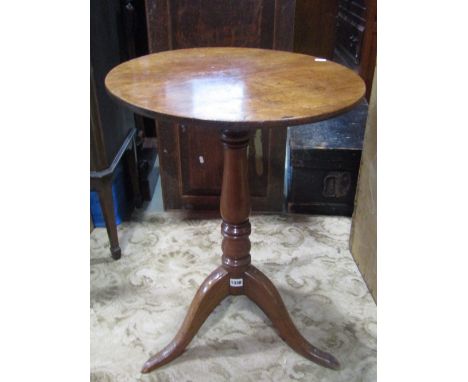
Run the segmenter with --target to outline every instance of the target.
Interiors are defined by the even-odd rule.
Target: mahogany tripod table
[[[347,111],[358,103],[365,93],[365,84],[358,75],[341,65],[311,56],[279,51],[245,48],[196,48],[168,51],[149,55],[134,59],[119,65],[110,71],[105,80],[106,89],[117,100],[137,113],[156,119],[219,128],[224,149],[224,164],[220,208],[222,219],[222,264],[209,275],[197,291],[181,328],[171,343],[144,364],[142,372],[147,373],[171,361],[181,355],[201,326],[217,305],[228,295],[245,295],[257,304],[270,319],[282,339],[294,350],[308,359],[328,368],[337,369],[340,365],[334,357],[310,344],[300,333],[292,321],[277,289],[264,274],[251,264],[250,241],[251,226],[249,221],[250,199],[247,172],[247,149],[250,131],[258,127],[284,127],[322,120]]]

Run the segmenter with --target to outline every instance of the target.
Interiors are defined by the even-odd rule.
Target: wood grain
[[[295,0],[170,0],[145,0],[148,31],[149,53],[157,53],[162,51],[200,47],[246,47],[292,51],[293,43]],[[157,121],[161,182],[165,209],[215,209],[219,207],[222,176],[222,165],[223,149],[216,137],[204,127],[188,124],[180,125],[173,123],[173,128],[160,127],[161,121]],[[263,145],[264,172],[249,171],[249,178],[253,209],[265,211],[281,211],[283,207],[283,188],[286,129],[259,128],[256,132],[260,134]],[[250,142],[249,169],[256,160],[254,152],[258,152],[258,139],[255,145]],[[200,155],[205,160],[201,164]]]
[[[174,339],[163,349],[147,361],[142,368],[142,373],[148,373],[170,362],[182,354],[208,316],[221,301],[228,295],[246,295],[263,310],[270,319],[281,337],[292,349],[310,360],[328,368],[336,369],[340,367],[338,361],[331,355],[315,347],[302,336],[292,321],[279,293],[271,281],[261,272],[251,265],[250,244],[251,225],[248,218],[250,211],[250,200],[247,171],[247,149],[249,141],[249,131],[238,131],[224,130],[221,136],[224,148],[224,161],[222,189],[220,210],[223,221],[221,225],[221,231],[223,236],[222,247],[222,265],[209,275],[199,288],[191,304],[185,320]]]
[[[195,48],[163,52],[145,56],[124,63],[111,70],[106,78],[105,83],[110,94],[138,113],[151,117],[182,123],[196,123],[200,126],[214,126],[236,128],[267,126],[287,126],[316,121],[330,117],[350,109],[361,99],[365,92],[365,84],[358,75],[341,65],[328,61],[318,61],[312,56],[279,51],[247,48]]]
[[[283,127],[327,118],[349,109],[361,99],[365,91],[365,84],[355,73],[335,63],[318,60],[311,56],[268,50],[244,48],[199,48],[164,52],[138,58],[115,67],[106,77],[106,87],[112,95],[138,113],[175,123],[194,122],[201,128],[216,126],[223,129],[221,138],[224,148],[224,162],[220,209],[223,222],[222,265],[207,278],[198,291],[179,332],[169,345],[145,363],[142,372],[146,373],[171,361],[181,354],[215,306],[228,294],[245,294],[261,307],[270,318],[282,337],[293,349],[309,359],[326,367],[335,369],[340,367],[335,357],[316,348],[301,335],[291,320],[277,290],[268,278],[251,265],[250,240],[251,227],[249,222],[250,204],[247,151],[251,133],[258,127]]]
[[[148,30],[149,51],[153,53],[168,50],[199,47],[218,46],[235,46],[278,49],[279,50],[292,50],[294,23],[295,0],[237,0],[233,1],[219,0],[145,0]]]
[[[229,274],[221,265],[211,273],[200,286],[194,298],[184,321],[176,336],[166,347],[146,361],[142,369],[142,373],[148,373],[157,368],[166,364],[181,355],[210,314],[216,307],[229,293]]]
[[[297,52],[327,58],[332,59],[335,41],[336,27],[336,18],[338,11],[338,0],[296,0],[296,6],[294,36],[294,51]]]

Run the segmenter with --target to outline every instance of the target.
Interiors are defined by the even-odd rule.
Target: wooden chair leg
[[[132,187],[134,203],[137,208],[140,208],[142,204],[142,199],[139,181],[138,167],[137,152],[135,138],[133,138],[131,143],[132,147],[132,150],[126,153],[126,161]]]
[[[121,250],[119,245],[115,215],[114,210],[114,204],[112,192],[112,177],[110,176],[105,178],[101,180],[101,185],[98,189],[99,198],[105,222],[110,244],[111,254],[112,258],[116,260],[120,259],[121,255]]]

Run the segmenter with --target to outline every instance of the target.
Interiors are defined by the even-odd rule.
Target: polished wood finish
[[[229,293],[229,274],[224,268],[220,266],[208,276],[199,288],[191,304],[186,317],[179,331],[173,340],[163,349],[158,353],[146,361],[142,369],[142,373],[148,373],[155,369],[164,365],[181,355],[194,336],[198,331],[209,315],[214,309]]]
[[[221,136],[224,148],[224,164],[222,188],[221,194],[220,209],[222,219],[221,230],[223,236],[222,247],[222,262],[224,266],[229,272],[232,279],[242,279],[242,275],[248,268],[251,262],[250,249],[251,248],[249,236],[251,232],[251,226],[248,218],[251,210],[248,177],[247,146],[249,142],[249,135],[248,131],[240,131],[224,130]],[[230,287],[230,294],[242,294],[242,287]]]
[[[250,241],[251,226],[248,218],[250,213],[250,199],[247,172],[247,147],[249,140],[249,132],[227,130],[222,133],[221,137],[224,147],[224,168],[220,210],[223,221],[221,227],[223,237],[222,246],[222,266],[218,267],[202,284],[198,290],[192,302],[187,315],[179,331],[173,340],[162,350],[147,361],[142,368],[142,373],[147,373],[166,364],[181,355],[208,316],[221,301],[228,295],[245,295],[258,305],[270,319],[282,339],[294,350],[305,357],[323,366],[334,369],[339,368],[339,362],[331,355],[322,351],[311,344],[300,334],[290,317],[279,293],[270,280],[261,272],[251,264]],[[238,282],[232,285],[232,280]]]
[[[172,342],[145,363],[141,372],[147,373],[169,362],[181,354],[213,309],[226,295],[246,295],[260,307],[270,319],[284,341],[293,349],[307,358],[323,366],[335,369],[339,368],[339,363],[333,356],[316,348],[301,335],[292,321],[278,292],[270,280],[251,264],[250,241],[251,226],[249,221],[250,207],[248,145],[257,127],[271,127],[271,130],[306,121],[317,121],[348,109],[357,103],[366,91],[363,81],[351,71],[337,64],[325,61],[316,61],[313,57],[277,51],[237,48],[202,48],[165,52],[140,58],[121,65],[110,72],[106,79],[106,86],[116,99],[138,112],[175,123],[194,122],[214,135],[215,130],[221,131],[221,139],[224,149],[224,159],[220,209],[222,220],[222,265],[207,278],[198,291],[180,330]]]
[[[294,36],[294,51],[333,60],[346,66],[358,72],[365,82],[367,90],[366,98],[369,99],[376,59],[377,31],[377,0],[296,0],[296,6]]]
[[[238,0],[234,1],[216,0],[146,0],[149,53],[185,48],[222,46],[264,48],[291,51],[293,47],[294,17],[296,0]],[[222,179],[222,147],[211,132],[192,124],[172,124],[169,128],[159,120],[156,128],[158,139],[161,180],[164,205],[165,209],[217,209],[219,205]],[[272,130],[259,128],[252,136],[249,146],[249,178],[253,209],[265,211],[281,211],[283,207],[283,187],[286,133],[286,128]]]
[[[336,358],[330,354],[319,349],[306,340],[300,333],[292,321],[281,297],[275,286],[263,273],[252,265],[244,274],[245,281],[244,294],[257,304],[270,319],[281,338],[294,350],[306,358],[322,366],[333,369],[339,369],[340,365]]]
[[[190,123],[205,126],[227,127],[231,128],[282,127],[322,120],[338,114],[354,107],[365,93],[365,85],[361,78],[349,69],[333,62],[317,60],[312,56],[269,50],[245,48],[197,48],[169,51],[145,56],[125,62],[111,70],[105,80],[106,87],[116,99],[138,113],[151,117],[183,124]]]

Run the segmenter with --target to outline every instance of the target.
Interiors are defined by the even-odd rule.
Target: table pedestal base
[[[264,274],[251,264],[250,247],[250,238],[251,227],[248,219],[250,211],[250,199],[247,174],[247,147],[250,135],[245,131],[228,131],[223,132],[221,139],[224,145],[224,167],[221,200],[221,214],[223,221],[221,228],[223,237],[222,248],[222,265],[215,270],[207,277],[198,290],[192,302],[187,315],[179,331],[171,343],[158,353],[149,359],[143,366],[142,373],[147,373],[171,361],[181,355],[207,318],[217,305],[228,295],[245,295],[258,305],[270,319],[282,339],[296,352],[316,363],[332,369],[339,369],[339,363],[333,356],[320,350],[308,342],[300,333],[292,321],[279,293],[273,284]]]

